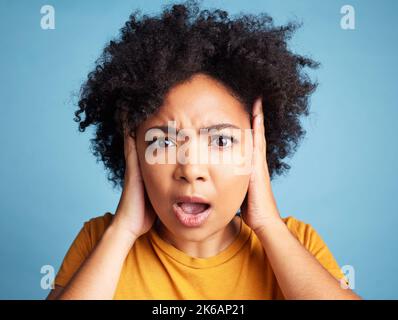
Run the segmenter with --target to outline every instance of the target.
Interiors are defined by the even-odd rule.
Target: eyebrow
[[[199,128],[199,130],[209,130],[207,131],[214,130],[221,130],[227,128],[242,129],[237,126],[230,123],[219,123],[210,126]],[[167,133],[169,129],[174,129],[174,127],[170,127],[166,125],[167,126],[155,126],[147,129],[146,132],[152,129],[158,129],[164,132],[165,133]],[[176,133],[177,133],[181,130],[177,128]]]

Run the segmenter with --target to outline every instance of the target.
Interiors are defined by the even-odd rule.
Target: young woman
[[[291,216],[281,218],[271,187],[271,179],[290,168],[282,159],[293,153],[304,133],[299,120],[300,116],[308,114],[308,98],[316,87],[302,71],[303,67],[316,67],[318,63],[288,51],[286,41],[297,26],[275,27],[269,15],[242,15],[232,20],[224,10],[200,10],[197,3],[192,1],[165,8],[161,15],[155,17],[141,16],[135,11],[121,31],[120,38],[110,42],[82,89],[76,119],[82,132],[90,125],[96,125],[96,136],[93,142],[95,154],[110,172],[109,179],[123,188],[115,214],[109,213],[93,218],[85,223],[70,248],[55,279],[55,287],[47,299],[360,299],[347,286],[338,264],[322,239],[312,226]],[[194,161],[203,152],[207,160],[222,159],[222,161]],[[165,161],[152,161],[154,157]],[[177,153],[177,161],[172,161]]]

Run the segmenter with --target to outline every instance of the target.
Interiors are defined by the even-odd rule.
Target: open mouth
[[[173,211],[179,222],[186,227],[199,227],[203,225],[208,218],[212,211],[211,205],[207,203],[189,202],[178,202],[173,204]]]
[[[209,204],[205,203],[185,202],[180,202],[176,204],[187,214],[199,214],[203,212],[209,208],[210,206]]]

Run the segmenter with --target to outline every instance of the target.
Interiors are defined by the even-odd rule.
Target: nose
[[[208,180],[207,175],[203,169],[203,165],[195,164],[177,164],[177,167],[175,171],[175,179],[177,180],[184,181],[191,184],[195,183],[196,181],[200,181],[204,182]]]
[[[206,161],[201,160],[201,156],[205,155],[205,153],[200,154],[200,152],[207,152],[203,149],[207,147],[206,143],[202,146],[197,139],[190,137],[189,142],[185,142],[182,146],[183,150],[179,148],[177,155],[176,168],[175,166],[174,176],[175,180],[184,181],[191,184],[195,183],[196,181],[200,181],[204,182],[209,179],[208,166]]]

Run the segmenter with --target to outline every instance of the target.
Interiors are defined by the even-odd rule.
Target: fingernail
[[[257,99],[257,103],[259,104],[259,108],[261,109],[261,105],[262,99],[261,97]]]

